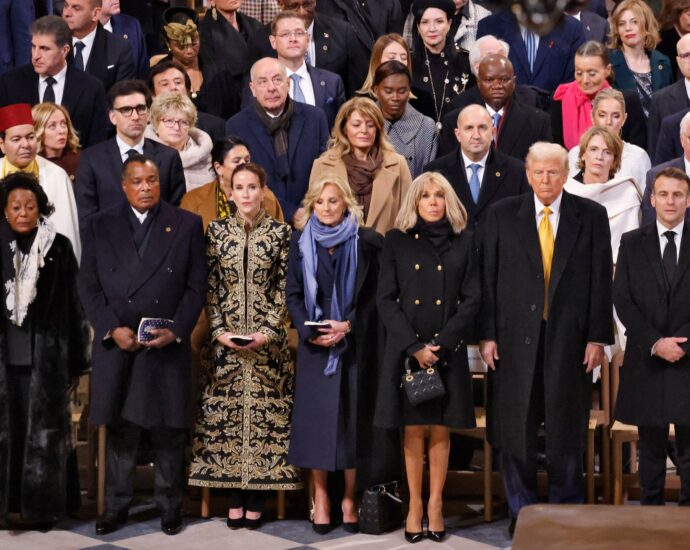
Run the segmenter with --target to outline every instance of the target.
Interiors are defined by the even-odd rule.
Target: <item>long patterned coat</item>
[[[273,219],[262,211],[249,233],[245,233],[242,221],[233,216],[211,222],[207,234],[207,256],[209,271],[209,285],[207,311],[212,337],[203,350],[200,404],[196,420],[190,478],[189,483],[197,486],[262,490],[287,490],[301,488],[298,470],[286,462],[289,439],[294,377],[287,342],[286,324],[285,285],[290,233],[290,227]],[[217,342],[215,338],[227,331],[239,334],[262,333],[269,339],[265,345],[253,350],[232,350]]]

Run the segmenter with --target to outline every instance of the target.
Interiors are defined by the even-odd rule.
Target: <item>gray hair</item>
[[[531,161],[550,160],[560,160],[566,173],[568,172],[569,166],[568,151],[562,146],[555,143],[541,141],[539,142],[535,142],[529,149],[525,160],[525,164],[528,169]]]
[[[473,73],[476,77],[475,67],[482,61],[481,46],[487,42],[494,41],[498,43],[506,52],[502,55],[509,56],[510,47],[508,43],[492,35],[485,35],[475,41],[469,49],[469,59],[470,67]]]
[[[255,70],[258,64],[263,62],[267,59],[273,61],[281,66],[283,70],[285,76],[287,77],[287,69],[284,64],[277,59],[270,57],[265,57],[258,60],[251,66],[250,73],[250,79],[253,83],[255,80]]]
[[[690,124],[690,112],[689,112],[681,119],[680,126],[680,132],[681,136],[684,135],[688,135],[687,130],[688,132],[688,127]]]

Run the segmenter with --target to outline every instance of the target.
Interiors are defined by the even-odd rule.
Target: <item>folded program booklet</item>
[[[174,322],[172,319],[160,318],[142,318],[138,327],[137,336],[139,342],[148,342],[155,339],[157,337],[149,331],[153,329],[169,329],[173,326]]]

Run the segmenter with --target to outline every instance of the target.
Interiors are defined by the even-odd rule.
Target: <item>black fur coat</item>
[[[71,449],[70,434],[70,420],[67,393],[71,377],[83,373],[89,365],[89,337],[88,326],[77,291],[76,279],[78,267],[69,240],[58,233],[39,272],[37,296],[29,310],[34,322],[33,365],[29,396],[30,401],[21,496],[21,512],[24,519],[37,522],[54,521],[65,513],[66,487],[65,463]],[[10,465],[10,411],[8,405],[8,393],[4,335],[0,332],[0,438],[0,519],[5,518],[8,508]]]

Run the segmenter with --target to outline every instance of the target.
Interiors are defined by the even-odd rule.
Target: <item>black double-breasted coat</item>
[[[475,419],[470,376],[465,339],[472,333],[475,318],[480,306],[480,284],[478,258],[475,252],[471,232],[464,231],[451,237],[450,249],[440,256],[433,244],[414,229],[404,232],[394,229],[387,233],[382,256],[377,301],[380,314],[386,328],[386,343],[376,403],[375,424],[389,428],[402,426],[404,390],[400,387],[405,357],[433,339],[443,350],[438,368],[446,389],[442,405],[442,425],[457,428],[470,428],[475,426]]]
[[[544,388],[547,455],[555,453],[573,454],[583,451],[589,411],[592,403],[592,375],[586,373],[582,363],[587,343],[609,344],[613,342],[611,288],[612,274],[612,257],[609,226],[606,210],[594,202],[563,191],[550,278],[548,319],[544,336]],[[527,420],[543,317],[545,294],[543,268],[538,236],[534,194],[530,193],[502,200],[493,205],[484,223],[482,283],[482,308],[480,323],[481,339],[497,341],[499,359],[495,371],[489,371],[488,431],[491,444],[504,452],[525,461]]]
[[[616,418],[626,423],[642,426],[662,426],[673,423],[690,427],[690,357],[686,355],[674,364],[652,355],[650,350],[659,338],[672,336],[690,338],[690,228],[686,222],[680,244],[679,258],[673,282],[668,286],[664,271],[656,222],[623,235],[619,251],[613,293],[616,310],[626,330],[627,341],[615,414]],[[687,342],[681,346],[687,352],[689,347]]]
[[[337,373],[328,377],[324,375],[329,349],[309,343],[314,333],[303,325],[308,319],[304,299],[304,284],[302,270],[302,257],[298,244],[302,231],[293,232],[289,254],[286,299],[290,315],[299,336],[296,370],[296,379],[288,462],[304,467],[331,470],[335,460],[342,369],[355,367],[357,380],[356,468],[358,489],[378,483],[399,479],[401,474],[399,431],[375,428],[372,423],[383,338],[383,328],[379,320],[376,304],[376,291],[379,272],[379,257],[383,238],[371,228],[359,228],[354,305],[345,314],[345,319],[350,321],[353,330],[347,337],[348,346]]]

